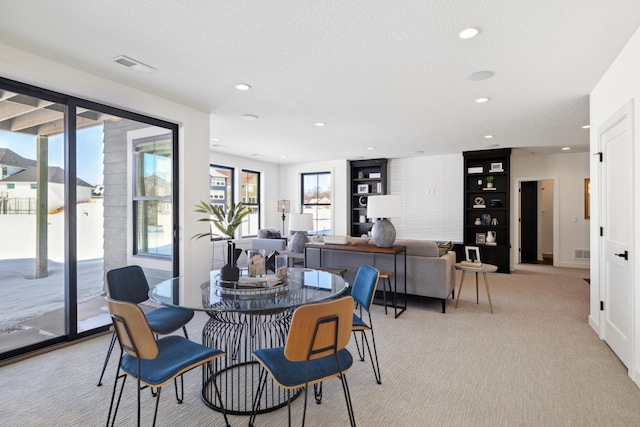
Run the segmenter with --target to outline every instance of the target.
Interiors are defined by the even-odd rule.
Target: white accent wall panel
[[[388,180],[389,194],[398,194],[402,197],[403,209],[403,217],[391,219],[396,229],[398,239],[423,239],[443,241],[463,242],[463,158],[461,154],[454,155],[391,159],[389,166],[389,176]]]

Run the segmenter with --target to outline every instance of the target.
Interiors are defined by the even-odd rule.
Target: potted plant
[[[195,234],[193,238],[198,239],[204,237],[220,236],[227,239],[227,262],[222,268],[220,272],[220,276],[223,281],[237,281],[239,277],[239,271],[236,262],[242,251],[241,249],[236,249],[232,240],[238,227],[240,226],[250,211],[239,202],[231,206],[226,213],[223,206],[202,201],[195,205],[195,212],[207,214],[198,221],[211,222],[218,232],[212,230],[208,232]]]
[[[487,179],[487,188],[493,188],[494,176],[487,176],[486,181]]]

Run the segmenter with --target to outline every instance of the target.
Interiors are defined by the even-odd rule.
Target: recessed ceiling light
[[[491,99],[488,97],[480,97],[475,100],[476,103],[484,103],[489,101]]]
[[[424,154],[424,151],[422,150],[418,150],[413,153],[415,154]]]
[[[562,147],[563,152],[564,151],[567,151],[571,149],[570,147]]]
[[[375,150],[375,147],[371,146],[366,148],[368,149],[366,150]]]
[[[590,125],[585,125],[581,127],[584,129],[589,129],[590,127]]]
[[[494,76],[495,74],[494,72],[486,70],[487,71],[481,71],[475,72],[470,75],[469,74],[468,80],[476,81],[480,81],[488,79]]]
[[[245,114],[241,116],[242,119],[250,121],[258,120],[258,116],[250,114]]]
[[[218,142],[222,140],[219,138],[212,138],[211,141]]]
[[[465,29],[459,33],[459,37],[462,39],[469,39],[474,37],[478,35],[480,31],[480,28],[474,27],[470,27]]]
[[[288,158],[288,156],[286,155],[281,155],[280,157],[284,159]]]
[[[326,123],[322,122],[317,122],[316,124],[315,122],[315,126],[320,127],[326,126]]]
[[[243,83],[239,83],[241,84],[236,84],[235,87],[237,90],[246,91],[252,88],[251,87],[249,84]]]
[[[491,139],[495,137],[494,135],[485,135],[484,138],[487,139]]]

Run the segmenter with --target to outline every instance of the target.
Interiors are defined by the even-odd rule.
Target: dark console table
[[[353,278],[360,264],[366,263],[381,270],[386,270],[388,267],[379,267],[381,258],[393,258],[393,304],[395,319],[404,312],[407,306],[406,279],[406,246],[400,245],[394,245],[388,248],[383,248],[370,244],[327,244],[307,243],[305,247],[305,266],[312,268],[329,267],[349,270],[344,277]],[[402,293],[398,294],[397,287],[399,272],[399,263],[402,268],[401,272],[404,284]],[[398,304],[398,295],[404,295],[403,304]]]

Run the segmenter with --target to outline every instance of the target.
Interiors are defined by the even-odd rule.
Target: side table
[[[487,294],[490,307],[491,314],[493,314],[492,304],[490,295],[489,284],[487,277],[487,273],[491,273],[497,271],[498,267],[495,265],[483,263],[480,267],[476,267],[464,265],[460,263],[456,263],[455,268],[462,271],[462,274],[457,297],[455,307],[457,308],[461,292],[461,289],[465,278],[466,272],[475,272],[476,294],[476,303],[478,304],[479,297],[478,292],[478,273],[483,273],[483,276]]]

